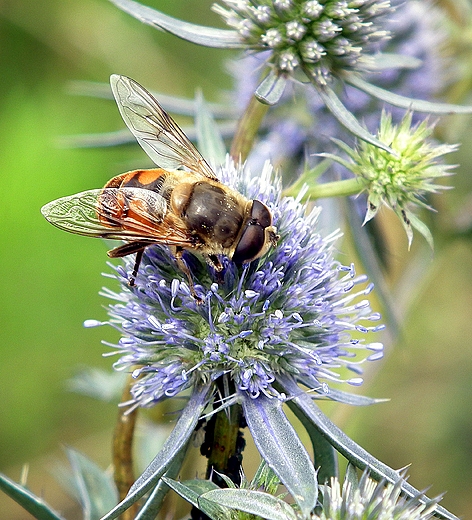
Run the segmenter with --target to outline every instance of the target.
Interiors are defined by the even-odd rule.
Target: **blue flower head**
[[[353,265],[343,266],[334,257],[337,232],[323,238],[316,230],[319,208],[310,211],[295,198],[280,198],[280,185],[268,162],[259,177],[251,177],[247,168],[234,165],[229,158],[219,172],[221,181],[249,198],[261,200],[271,209],[280,237],[279,243],[262,258],[240,268],[223,257],[224,271],[216,274],[201,258],[190,254],[183,256],[195,279],[195,289],[204,302],[199,305],[191,294],[184,275],[178,269],[172,256],[165,246],[155,245],[146,248],[135,287],[128,286],[133,260],[125,260],[125,265],[117,267],[115,276],[122,283],[121,293],[103,292],[117,302],[109,306],[110,323],[123,333],[116,350],[119,356],[114,369],[130,371],[137,380],[132,389],[132,406],[151,406],[164,398],[173,396],[198,382],[209,385],[225,374],[231,379],[236,392],[232,398],[283,397],[278,380],[280,376],[289,377],[324,397],[330,397],[329,383],[343,381],[355,385],[360,384],[360,366],[364,361],[382,358],[382,344],[366,343],[351,336],[371,333],[383,328],[376,323],[381,317],[371,310],[367,296],[372,289],[364,276],[357,276]],[[348,379],[339,371],[344,366],[356,375]]]
[[[437,6],[428,1],[423,2],[395,0],[391,2],[394,11],[384,22],[385,30],[393,37],[379,43],[380,51],[389,55],[404,55],[423,64],[417,68],[384,68],[363,74],[366,80],[385,89],[394,88],[396,93],[411,99],[433,100],[446,87],[446,78],[453,76],[452,64],[440,54],[446,42],[445,30],[438,23],[444,16]],[[319,152],[338,151],[331,138],[340,139],[348,143],[353,143],[353,135],[332,115],[321,98],[303,85],[293,82],[285,91],[278,104],[267,117],[265,133],[254,149],[249,159],[251,165],[258,166],[262,157],[267,157],[276,165],[281,165],[284,171],[303,170],[307,163],[311,166],[317,162],[314,158]],[[381,113],[385,103],[348,84],[344,84],[340,99],[349,111],[373,134],[377,133]],[[235,86],[234,92],[238,106],[245,106],[256,89],[260,74],[261,56],[252,54],[230,64]],[[395,123],[399,123],[405,114],[405,108],[388,107]],[[424,120],[426,115],[413,111],[413,123]],[[289,162],[295,160],[300,164],[294,165]]]
[[[375,43],[388,39],[389,33],[382,28],[382,20],[391,10],[389,1],[378,2],[369,0],[350,1],[328,0],[320,2],[316,0],[302,1],[282,0],[249,2],[244,0],[223,0],[224,7],[216,3],[213,8],[239,35],[242,42],[254,52],[268,52],[270,66],[280,75],[290,75],[300,69],[318,85],[323,86],[330,82],[333,76],[341,75],[347,70],[362,70]]]

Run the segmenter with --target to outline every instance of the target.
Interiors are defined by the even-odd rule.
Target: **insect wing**
[[[167,210],[167,204],[163,197],[150,190],[138,188],[107,188],[90,190],[55,200],[45,205],[41,210],[42,214],[50,223],[63,230],[73,233],[87,236],[132,241],[156,242],[187,247],[192,245],[191,237],[181,228],[169,224],[165,218]]]
[[[164,110],[150,93],[135,81],[125,76],[117,75],[110,76],[111,88],[121,115],[128,128],[134,135],[141,146],[150,158],[160,167],[170,169],[176,169],[183,166],[192,172],[214,180],[218,180],[212,169],[176,123]]]

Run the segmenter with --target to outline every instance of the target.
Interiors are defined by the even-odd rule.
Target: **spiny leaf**
[[[422,504],[429,504],[430,500],[419,491],[402,479],[402,475],[374,457],[351,439],[333,423],[329,419],[318,407],[310,396],[301,390],[293,379],[285,376],[279,376],[278,381],[287,393],[292,396],[291,406],[296,406],[300,408],[300,412],[306,416],[306,420],[311,421],[320,431],[338,452],[342,454],[346,459],[359,469],[368,469],[372,478],[379,480],[383,479],[394,485],[401,480],[401,490],[407,497],[417,497]],[[459,520],[457,517],[442,507],[438,506],[434,512],[435,516],[448,520]]]
[[[269,399],[261,394],[257,399],[247,398],[242,401],[245,418],[258,450],[269,466],[280,479],[297,503],[304,515],[308,515],[315,506],[317,498],[317,483],[316,472],[309,456],[299,438],[283,411],[281,402],[277,399]]]
[[[285,502],[269,494],[259,491],[244,489],[217,489],[205,493],[202,497],[209,501],[232,509],[236,509],[251,514],[270,520],[296,520],[297,516],[291,506]]]
[[[190,42],[209,47],[238,49],[244,47],[238,32],[233,30],[213,28],[194,24],[180,20],[174,18],[149,7],[140,4],[131,0],[111,0],[116,6],[142,22],[162,30],[164,30]]]
[[[373,96],[394,106],[418,112],[424,112],[434,114],[472,114],[472,106],[464,106],[445,103],[431,102],[423,100],[415,99],[393,93],[382,88],[371,84],[354,74],[345,75],[345,81],[355,87]]]
[[[32,493],[23,486],[11,480],[3,474],[0,474],[0,490],[1,490],[16,502],[35,518],[38,520],[66,520],[57,513],[47,504],[43,500]]]
[[[193,432],[203,410],[207,403],[208,396],[211,389],[211,385],[206,386],[202,385],[195,388],[186,406],[182,412],[173,430],[160,451],[131,488],[126,498],[107,514],[101,520],[111,520],[116,518],[138,500],[147,492],[155,486],[182,450],[185,450],[189,439]]]
[[[327,86],[322,88],[318,87],[317,91],[328,109],[336,118],[346,128],[356,136],[361,139],[396,156],[397,154],[390,147],[383,143],[371,134],[361,125],[357,119],[343,104],[331,88]]]
[[[255,94],[256,98],[262,103],[269,105],[275,105],[281,98],[284,92],[287,81],[283,76],[277,75],[274,71],[270,71],[268,75],[263,80],[256,89]]]

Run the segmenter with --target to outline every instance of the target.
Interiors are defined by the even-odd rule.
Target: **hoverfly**
[[[136,252],[136,259],[129,283],[134,286],[145,247],[154,244],[164,244],[168,246],[182,272],[187,276],[192,296],[198,300],[190,272],[182,257],[183,250],[199,253],[217,272],[223,269],[219,256],[224,255],[239,265],[261,257],[271,246],[275,246],[279,237],[273,224],[270,210],[260,201],[247,199],[240,193],[221,183],[209,165],[175,122],[163,109],[152,95],[134,80],[120,75],[112,75],[110,79],[112,91],[124,122],[147,154],[159,167],[152,169],[131,171],[114,177],[101,189],[90,190],[52,201],[42,208],[42,214],[50,223],[66,231],[86,236],[122,240],[126,243],[108,251],[110,257],[123,257]]]

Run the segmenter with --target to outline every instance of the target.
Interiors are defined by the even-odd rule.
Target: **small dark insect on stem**
[[[206,478],[216,483],[219,487],[226,488],[228,483],[220,476],[224,475],[237,485],[241,484],[242,453],[245,447],[245,441],[242,430],[246,425],[241,406],[237,404],[218,412],[209,419],[204,426],[205,438],[200,448],[200,453],[208,459]],[[228,395],[234,391],[233,384],[223,375],[217,381],[217,385],[221,398],[215,401],[214,408],[218,408]],[[192,507],[191,520],[210,520],[207,516],[196,507]]]
[[[235,484],[240,484],[240,475],[242,459],[242,454],[245,444],[241,429],[246,425],[242,413],[242,409],[240,405],[234,405],[229,408],[219,411],[209,420],[205,428],[206,431],[205,440],[201,447],[201,451],[208,459],[207,474],[207,478],[210,478],[222,487],[226,487],[225,481],[214,471],[227,475]],[[224,386],[224,375],[217,383],[221,391]],[[216,407],[220,406],[221,401],[217,400],[214,405]],[[227,390],[219,394],[223,396],[227,395]]]

